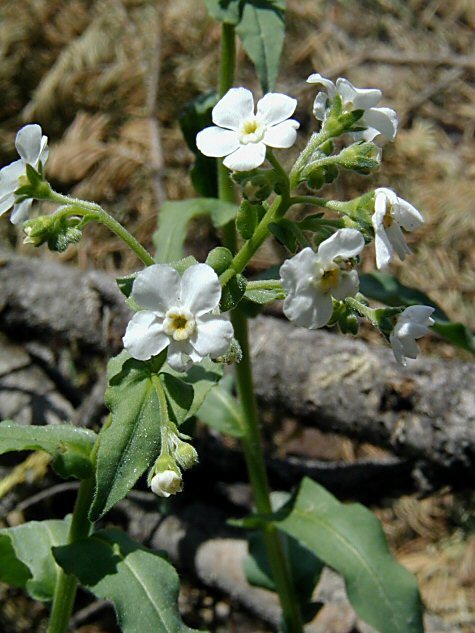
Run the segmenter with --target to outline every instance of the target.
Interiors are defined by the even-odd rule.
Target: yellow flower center
[[[243,122],[240,129],[239,138],[241,144],[257,143],[261,141],[265,133],[266,126],[254,116],[251,116]]]
[[[383,226],[386,230],[387,229],[392,226],[392,225],[394,221],[393,217],[391,213],[392,209],[392,207],[389,201],[387,203],[387,207],[386,212],[383,219]]]
[[[340,279],[340,271],[339,267],[333,267],[335,268],[328,269],[324,271],[318,283],[319,283],[320,290],[324,293],[329,293],[334,287],[338,286]]]
[[[196,325],[194,317],[188,310],[180,308],[172,308],[166,312],[163,328],[164,333],[171,337],[176,341],[181,341],[189,339],[196,329]]]

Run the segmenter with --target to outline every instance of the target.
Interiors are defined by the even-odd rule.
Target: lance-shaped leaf
[[[79,478],[87,478],[92,476],[93,468],[89,456],[97,435],[92,431],[70,425],[28,426],[22,425],[9,421],[5,421],[0,424],[0,454],[16,451],[35,450],[42,450],[52,455],[53,459],[53,467],[59,475],[66,478],[72,476]]]
[[[187,200],[166,202],[160,209],[158,219],[158,226],[153,236],[153,241],[156,248],[156,262],[161,263],[168,263],[181,259],[183,255],[183,247],[186,237],[188,224],[192,219],[209,215],[214,226],[219,229],[235,218],[238,209],[237,205],[211,198],[196,198]]]
[[[111,413],[110,421],[101,432],[97,460],[95,497],[90,511],[90,517],[94,522],[126,495],[146,469],[152,466],[160,451],[160,424],[168,417],[178,424],[193,415],[202,403],[207,391],[222,375],[221,367],[209,361],[193,367],[187,374],[178,374],[165,364],[161,366],[158,358],[147,362],[135,360],[125,351],[109,361],[108,372],[109,386],[105,395],[105,402]],[[167,400],[167,412],[162,411],[155,384],[159,380]]]
[[[403,285],[396,278],[389,274],[377,271],[360,275],[360,290],[366,296],[382,302],[389,306],[396,306],[427,305],[436,308],[432,316],[436,323],[430,328],[436,332],[449,343],[475,354],[475,335],[464,324],[450,321],[448,317],[441,308],[420,290]]]
[[[247,285],[244,297],[254,303],[261,305],[285,298],[285,293],[279,280],[264,280],[262,281],[250,281]]]
[[[381,633],[423,633],[422,607],[415,577],[397,562],[391,555],[380,523],[372,513],[360,504],[342,504],[321,486],[305,477],[293,502],[291,510],[284,518],[276,523],[277,527],[296,539],[325,563],[344,576],[348,597],[356,612],[366,621]]]
[[[116,529],[98,531],[89,538],[66,546],[55,548],[54,554],[57,561],[67,573],[74,574],[82,585],[86,586],[98,598],[113,601],[119,624],[123,633],[194,633],[182,622],[178,608],[179,578],[172,565],[157,553],[147,549],[132,540],[124,533]]]
[[[226,377],[217,385],[211,388],[206,397],[197,414],[198,418],[206,424],[224,434],[234,437],[242,437],[244,434],[244,427],[243,412],[239,402],[231,395],[229,382]]]
[[[236,27],[236,32],[239,36],[244,48],[254,65],[264,93],[274,90],[279,67],[280,58],[283,46],[285,34],[285,23],[284,19],[285,9],[285,2],[281,0],[245,0],[240,20]]]
[[[53,596],[59,569],[52,555],[52,547],[66,543],[68,534],[70,519],[62,520],[33,521],[19,526],[0,530],[0,580],[5,583],[25,589],[32,598],[43,601],[50,601]]]

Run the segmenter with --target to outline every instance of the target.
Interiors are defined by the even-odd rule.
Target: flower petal
[[[328,105],[328,98],[327,93],[321,92],[316,95],[313,105],[313,113],[316,119],[320,121],[324,121]]]
[[[33,201],[32,199],[28,199],[16,204],[14,204],[12,213],[10,217],[10,221],[14,224],[18,224],[23,222],[27,220],[29,216]]]
[[[405,367],[408,365],[406,361],[402,344],[398,336],[392,331],[389,337],[390,342],[396,361],[401,365]]]
[[[140,311],[133,316],[128,325],[123,340],[124,346],[133,357],[139,360],[147,360],[156,355],[166,348],[170,341],[169,337],[164,334],[162,330],[162,323],[152,311]]]
[[[403,262],[407,254],[411,254],[411,250],[407,244],[405,240],[404,236],[400,227],[396,222],[394,222],[390,227],[386,228],[386,234],[392,246],[398,255]]]
[[[209,355],[213,358],[227,352],[234,334],[233,327],[230,321],[223,317],[209,315],[209,316],[201,318],[198,324],[196,335],[190,341],[192,345],[199,355],[203,357]]]
[[[31,165],[36,166],[38,160],[42,149],[42,131],[40,126],[36,124],[31,124],[23,127],[17,132],[15,143],[16,148],[22,160]]]
[[[13,192],[11,193],[5,193],[0,199],[0,215],[4,214],[7,211],[14,205],[15,199]]]
[[[215,125],[232,130],[239,130],[242,120],[250,116],[254,113],[254,100],[251,92],[244,88],[231,88],[214,107],[212,113],[212,120]]]
[[[25,165],[22,160],[18,160],[8,165],[0,170],[0,199],[5,194],[13,193],[19,186],[18,179],[25,174]]]
[[[302,291],[295,295],[288,295],[284,302],[283,310],[288,319],[296,323],[296,325],[310,329],[316,329],[322,327],[327,324],[331,317],[333,310],[333,304],[331,296],[327,294],[320,293],[314,288],[309,287],[306,291]]]
[[[435,322],[430,318],[435,309],[431,306],[419,305],[414,305],[406,308],[401,314],[398,321],[404,320],[408,320],[429,325],[431,325]]]
[[[199,362],[203,358],[198,358],[197,353],[192,354],[194,351],[189,341],[182,341],[178,342],[173,340],[170,343],[167,354],[167,361],[171,368],[179,372],[185,372],[192,364],[192,362]],[[191,360],[190,357],[193,354],[193,358]]]
[[[377,89],[360,89],[353,86],[350,81],[344,78],[338,78],[336,82],[336,89],[341,96],[344,103],[351,103],[354,110],[361,109],[366,110],[376,105],[380,100],[382,96],[382,92]]]
[[[180,276],[177,271],[167,265],[161,264],[156,264],[146,268],[138,274],[134,281],[131,296],[138,305],[149,310],[153,310],[157,314],[164,316],[165,312],[171,307],[175,306],[178,302],[180,283]]]
[[[375,245],[376,265],[379,270],[384,270],[389,264],[393,257],[394,251],[391,243],[384,230],[375,233]]]
[[[180,301],[182,306],[186,308],[195,316],[201,316],[213,310],[219,305],[222,289],[216,272],[207,264],[195,264],[187,269],[184,273],[181,279]]]
[[[234,171],[246,171],[254,169],[260,166],[264,162],[266,153],[266,145],[262,142],[258,142],[240,146],[236,151],[226,157],[223,162],[225,166]]]
[[[374,128],[388,140],[393,141],[396,135],[398,127],[398,118],[396,112],[389,108],[381,107],[383,108],[371,108],[367,110],[361,120],[362,122],[367,124],[369,128]]]
[[[358,292],[359,286],[359,278],[358,274],[356,270],[352,270],[350,271],[343,271],[340,276],[340,283],[332,291],[333,297],[339,300],[343,300],[347,297],[354,296]]]
[[[337,257],[342,257],[346,259],[356,256],[361,252],[365,244],[363,235],[357,229],[344,228],[336,231],[332,236],[321,243],[318,249],[317,255],[320,262],[324,263],[328,263],[332,261]]]
[[[295,294],[306,290],[311,287],[318,260],[317,256],[310,247],[306,247],[295,256],[285,261],[280,268],[280,278],[284,289],[287,294]]]
[[[393,215],[396,221],[407,231],[412,231],[420,227],[424,223],[424,219],[422,215],[415,207],[405,200],[398,197],[397,202],[393,207]]]
[[[269,125],[276,125],[291,117],[295,110],[297,105],[297,100],[282,93],[269,93],[257,102],[257,117],[265,122]]]
[[[316,84],[320,84],[324,86],[327,92],[330,99],[333,99],[337,92],[336,86],[333,81],[324,77],[318,73],[312,73],[307,79],[308,83]]]
[[[297,130],[300,124],[297,121],[290,119],[268,128],[263,138],[263,142],[268,146],[275,148],[290,148],[294,143],[297,136]]]
[[[235,131],[224,129],[216,126],[212,126],[204,129],[199,132],[196,138],[196,143],[197,147],[205,156],[214,157],[223,157],[235,151],[240,145],[238,137]]]

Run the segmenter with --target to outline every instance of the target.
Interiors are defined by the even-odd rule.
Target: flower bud
[[[233,172],[233,179],[241,186],[243,197],[250,202],[257,203],[262,202],[270,196],[274,190],[277,179],[276,173],[273,170],[267,169],[256,170],[243,172]]]
[[[339,156],[339,164],[348,169],[356,171],[363,174],[369,174],[371,170],[379,166],[382,152],[381,148],[372,143],[366,142],[362,142],[353,144],[342,150]]]
[[[173,454],[176,460],[180,467],[186,470],[198,463],[198,454],[195,448],[191,445],[185,442],[181,441],[177,444]]]
[[[223,355],[215,358],[214,361],[219,363],[223,363],[229,365],[235,363],[239,363],[242,359],[242,350],[238,341],[234,337],[227,352]]]
[[[30,220],[25,223],[23,228],[26,235],[23,243],[30,243],[37,247],[46,242],[49,249],[53,251],[62,252],[71,244],[79,242],[82,236],[82,232],[78,226],[80,222],[79,218],[61,217],[54,214],[47,216],[42,216]]]
[[[34,245],[35,247],[39,246],[45,242],[48,241],[50,233],[54,224],[53,216],[48,215],[46,216],[42,216],[28,221],[24,223],[23,228],[25,235],[24,242],[25,244],[29,243]]]
[[[224,247],[220,246],[215,248],[210,251],[207,257],[206,262],[219,276],[228,269],[232,261],[233,256],[230,250]]]
[[[158,496],[166,498],[181,491],[183,487],[183,481],[180,473],[173,470],[165,470],[154,475],[151,480],[150,483],[151,490]]]

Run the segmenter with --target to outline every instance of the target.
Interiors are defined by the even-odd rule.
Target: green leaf
[[[170,418],[179,424],[196,413],[209,389],[222,375],[221,367],[209,361],[193,366],[186,375],[175,372],[158,357],[147,362],[136,361],[124,351],[109,362],[108,369],[109,386],[105,395],[105,402],[111,413],[111,422],[101,431],[97,462],[95,496],[90,513],[91,520],[96,521],[128,493],[138,479],[154,462],[160,452],[160,425],[163,416],[153,380],[160,380],[166,396]]]
[[[222,294],[220,302],[220,310],[224,312],[232,310],[237,306],[243,297],[246,289],[247,281],[243,275],[237,274],[229,280],[222,290]]]
[[[448,342],[475,354],[475,336],[464,324],[450,321],[442,309],[425,294],[417,289],[403,285],[394,277],[388,273],[372,272],[360,276],[360,290],[366,296],[391,306],[429,305],[435,308],[432,318],[437,322],[431,328]]]
[[[275,280],[269,280],[269,287],[265,287],[266,283],[265,281],[250,281],[247,285],[244,297],[254,303],[261,305],[272,302],[276,300],[281,300],[285,298],[285,293],[279,281]]]
[[[214,19],[218,21],[233,25],[236,25],[240,19],[242,0],[205,0],[206,7],[210,16]]]
[[[197,417],[209,426],[226,435],[234,437],[242,437],[244,433],[244,424],[242,408],[239,402],[231,395],[228,381],[225,378],[221,383],[211,388],[197,413]]]
[[[279,67],[280,58],[283,46],[285,34],[285,23],[284,19],[285,3],[281,1],[263,0],[246,0],[243,7],[241,18],[236,27],[236,32],[239,36],[246,52],[254,64],[264,93],[270,92],[274,89]]]
[[[294,222],[286,218],[282,218],[278,222],[270,223],[268,227],[270,232],[292,253],[295,253],[299,245],[303,248],[310,245],[298,225]]]
[[[384,533],[378,520],[371,512],[359,504],[342,504],[322,487],[306,477],[302,482],[290,513],[282,520],[275,522],[278,528],[293,537],[325,563],[343,575],[348,597],[358,615],[381,633],[423,633],[422,608],[416,580],[413,575],[395,561],[389,551]]]
[[[81,479],[91,477],[93,473],[93,468],[89,456],[97,435],[92,431],[70,425],[26,426],[9,421],[0,422],[0,454],[16,451],[33,450],[43,450],[53,456],[52,466],[60,476],[67,478],[72,476]]]
[[[156,552],[149,550],[130,539],[126,534],[117,529],[100,530],[88,538],[70,545],[54,548],[54,557],[67,573],[74,574],[82,585],[86,586],[97,598],[113,601],[119,625],[124,633],[195,633],[182,622],[178,608],[179,578],[172,565]]]
[[[50,601],[53,596],[59,569],[54,560],[51,547],[67,543],[70,519],[62,520],[34,521],[12,528],[0,529],[0,581],[25,589],[32,598],[43,601]]]
[[[258,224],[259,218],[259,209],[260,205],[256,205],[246,200],[243,200],[239,208],[236,218],[236,227],[243,238],[247,240],[251,238]]]
[[[197,198],[189,200],[167,202],[160,208],[158,219],[158,227],[153,236],[153,241],[156,248],[156,262],[161,263],[168,263],[183,258],[183,247],[186,237],[188,224],[192,219],[208,215],[216,228],[220,228],[235,218],[238,209],[237,205],[211,198]]]
[[[212,120],[212,110],[219,98],[215,91],[211,91],[200,95],[187,104],[183,112],[179,118],[179,122],[183,135],[188,146],[195,156],[195,163],[190,173],[193,186],[199,195],[212,198],[218,198],[217,183],[217,162],[215,158],[210,158],[205,156],[197,149],[196,142],[196,137],[199,132],[206,127],[213,125]]]

